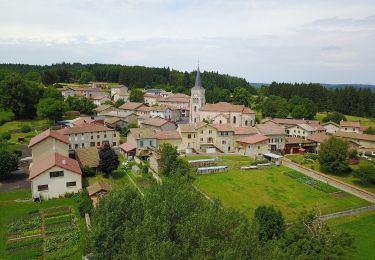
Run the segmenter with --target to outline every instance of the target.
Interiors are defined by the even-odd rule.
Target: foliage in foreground
[[[87,241],[89,250],[94,259],[342,259],[352,247],[353,240],[349,235],[333,231],[313,213],[302,215],[298,221],[285,230],[282,215],[277,211],[264,206],[257,210],[256,221],[251,221],[238,211],[222,208],[218,202],[212,203],[195,190],[188,182],[166,180],[162,185],[155,185],[146,193],[144,198],[136,191],[128,187],[113,191],[107,196],[101,199],[93,216],[91,237]]]

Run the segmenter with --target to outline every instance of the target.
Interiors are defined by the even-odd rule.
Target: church
[[[196,75],[195,86],[191,89],[190,106],[190,114],[189,121],[191,124],[195,124],[204,121],[214,124],[228,124],[234,127],[250,127],[255,125],[256,113],[252,110],[244,105],[235,105],[225,102],[221,102],[213,104],[206,103],[205,94],[205,90],[202,85],[200,71],[198,65],[198,69]]]

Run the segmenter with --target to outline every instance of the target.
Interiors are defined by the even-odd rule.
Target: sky
[[[184,71],[196,70],[198,59],[201,70],[214,71],[246,78],[250,82],[259,82],[268,83],[274,81],[295,82],[348,83],[375,84],[375,0],[185,0],[22,0],[0,0],[0,63],[52,64],[62,62],[99,63],[169,67]]]

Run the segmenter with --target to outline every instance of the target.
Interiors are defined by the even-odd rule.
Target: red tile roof
[[[81,126],[85,124],[90,124],[96,120],[92,119],[90,118],[92,117],[80,117],[78,118],[77,118],[73,120],[72,119],[72,124],[75,126]]]
[[[33,162],[30,168],[30,172],[29,179],[31,180],[55,166],[65,169],[78,174],[81,175],[81,170],[78,161],[75,160],[64,156],[57,153],[52,153],[41,159],[35,162]]]
[[[124,143],[119,146],[119,147],[126,152],[128,152],[136,149],[136,146],[133,145],[129,143]]]
[[[250,144],[253,144],[261,142],[269,139],[268,137],[260,134],[256,134],[256,135],[247,136],[239,139],[236,141],[238,142]]]
[[[329,135],[325,133],[316,133],[312,134],[306,137],[307,140],[313,141],[319,143],[321,143],[325,141],[330,138],[330,135]]]
[[[154,117],[156,118],[149,118],[143,121],[142,124],[144,124],[154,126],[158,126],[158,127],[163,125],[169,122],[169,121],[166,120],[162,118]]]
[[[213,127],[219,131],[232,132],[234,132],[234,130],[230,124],[211,124]]]
[[[287,125],[291,125],[308,124],[314,126],[319,125],[319,121],[315,120],[311,120],[297,119],[279,118],[275,118],[270,121],[272,121],[278,124]]]
[[[340,121],[340,126],[343,127],[353,127],[360,128],[360,123],[358,122],[342,121]]]
[[[177,139],[181,139],[181,137],[178,131],[160,131],[155,133],[155,138],[159,140],[164,140]]]
[[[29,145],[29,147],[31,147],[50,137],[51,137],[64,143],[69,144],[69,138],[66,136],[62,134],[52,130],[49,129],[32,138],[31,139]]]
[[[269,121],[263,124],[258,124],[255,126],[261,134],[266,135],[286,135],[285,128],[282,126],[278,124],[271,121]]]
[[[127,102],[118,108],[121,108],[119,109],[128,110],[134,110],[138,108],[143,105],[143,103],[133,102]]]
[[[112,190],[112,188],[110,184],[102,182],[97,182],[87,187],[87,189],[89,196],[91,196],[99,192],[103,191],[108,192]]]
[[[66,135],[72,134],[85,133],[93,132],[108,131],[114,131],[114,130],[101,125],[93,124],[85,124],[83,125],[78,127],[64,128],[57,131],[58,133]]]
[[[233,128],[234,130],[234,134],[237,135],[249,135],[258,134],[258,132],[256,128],[254,127],[235,127]]]
[[[205,111],[224,112],[237,112],[250,113],[254,114],[256,113],[249,108],[248,108],[243,105],[235,105],[225,102],[218,102],[220,103],[210,104],[206,104],[199,110],[201,111]]]

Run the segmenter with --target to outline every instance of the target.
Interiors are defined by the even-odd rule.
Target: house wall
[[[240,154],[252,157],[252,158],[259,159],[263,158],[263,155],[261,154],[268,152],[268,140],[267,140],[254,144],[239,143],[237,149],[239,154]]]
[[[66,193],[75,193],[79,192],[82,188],[82,176],[78,174],[61,168],[57,166],[55,166],[38,176],[31,180],[31,185],[32,193],[38,192],[38,185],[48,185],[48,191],[41,191],[39,192],[42,198],[45,199],[52,198],[56,198]],[[60,177],[50,178],[49,172],[53,171],[64,171],[64,176]],[[77,182],[75,187],[66,187],[66,183],[73,181]]]
[[[159,173],[160,167],[160,160],[158,160],[155,156],[151,155],[149,158],[150,168],[157,173]]]
[[[271,151],[272,146],[274,145],[276,146],[276,150],[284,150],[285,148],[285,139],[286,135],[267,135],[269,138],[269,150]]]
[[[216,111],[218,112],[210,111],[200,111],[199,114],[199,121],[204,121],[204,119],[208,120],[209,121],[214,120],[215,124],[220,124],[220,120],[222,120],[222,124],[228,123],[229,124],[233,127],[247,127],[254,126],[255,124],[255,114],[244,114],[241,112],[222,112]]]
[[[339,132],[339,127],[336,126],[332,124],[328,124],[323,126],[326,130],[326,132],[330,134],[335,134],[338,130]]]
[[[47,155],[55,152],[65,156],[68,157],[68,149],[69,145],[59,141],[54,138],[50,137],[48,137],[48,138],[35,145],[31,148],[32,154],[32,159],[34,162],[39,160]]]
[[[178,149],[182,150],[186,150],[187,148],[191,148],[196,149],[197,137],[197,133],[193,132],[189,133],[185,132],[180,132],[181,138],[181,143]]]
[[[340,131],[345,132],[352,132],[357,133],[361,133],[363,132],[359,130],[361,129],[357,127],[344,127],[340,126]]]
[[[102,146],[104,142],[108,141],[111,146],[118,146],[120,143],[120,135],[117,131],[111,130],[107,130],[109,131],[90,132],[86,133],[72,134],[69,135],[70,145],[70,149],[80,148],[95,147],[100,147]]]
[[[158,147],[163,144],[168,143],[176,147],[178,148],[176,149],[181,149],[182,145],[182,139],[167,139],[163,140],[157,140],[157,147]]]
[[[144,103],[150,106],[153,106],[157,104],[158,102],[157,103],[157,98],[155,97],[144,97]]]
[[[295,137],[305,138],[313,133],[314,132],[307,131],[298,126],[293,126],[285,130],[287,131],[289,130],[288,136]]]
[[[218,131],[217,134],[216,145],[222,152],[226,153],[231,152],[235,152],[233,134],[234,136],[234,132],[222,131]]]

